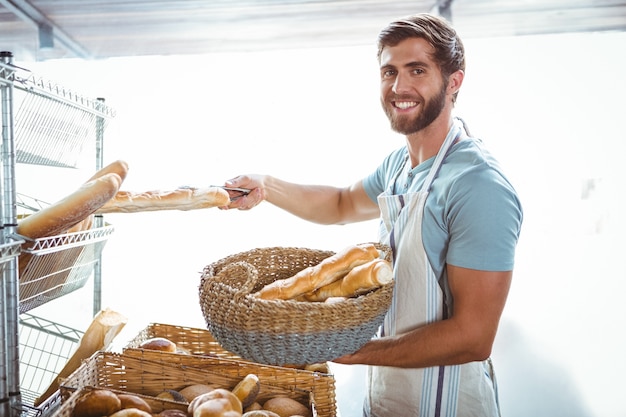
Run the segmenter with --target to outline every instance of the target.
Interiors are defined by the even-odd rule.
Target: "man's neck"
[[[406,136],[407,144],[412,167],[415,167],[426,160],[431,158],[437,154],[443,143],[452,125],[453,121],[452,115],[447,117],[438,117],[435,121],[425,128],[413,134]]]

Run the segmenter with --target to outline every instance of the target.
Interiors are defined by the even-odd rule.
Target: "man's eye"
[[[391,70],[387,70],[382,73],[383,78],[389,78],[395,75],[395,71]]]
[[[415,68],[414,70],[413,68],[413,73],[417,75],[420,75],[424,73],[424,70],[420,68]]]

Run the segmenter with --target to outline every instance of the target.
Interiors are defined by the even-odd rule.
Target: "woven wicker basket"
[[[334,377],[326,365],[326,373],[268,365],[264,365],[246,361],[234,354],[223,349],[208,330],[204,329],[160,323],[151,323],[137,334],[123,349],[125,356],[137,357],[146,360],[202,369],[206,369],[212,372],[235,377],[242,378],[249,373],[257,374],[261,383],[291,389],[298,389],[312,392],[318,414],[325,417],[336,417],[337,409]],[[192,354],[171,353],[140,348],[141,343],[153,337],[163,337],[176,343],[177,347],[187,350]]]
[[[64,403],[74,396],[75,391],[89,387],[102,388],[138,394],[149,397],[154,397],[163,391],[169,389],[179,390],[193,384],[210,384],[227,389],[232,389],[240,381],[242,377],[222,374],[218,370],[204,369],[152,361],[113,352],[100,351],[96,353],[82,363],[80,367],[60,384],[60,393]],[[261,403],[275,396],[286,396],[310,406],[314,417],[319,416],[312,394],[308,391],[295,388],[282,387],[268,384],[262,382],[257,401]],[[184,408],[187,404],[183,402],[167,401],[171,408]]]
[[[364,295],[336,303],[320,303],[286,300],[264,300],[251,295],[265,285],[279,279],[287,278],[308,267],[318,264],[335,252],[302,248],[275,247],[251,250],[227,257],[205,267],[201,279],[199,290],[200,305],[209,330],[226,350],[234,352],[246,360],[274,365],[323,363],[357,350],[375,335],[391,303],[393,292],[393,282]],[[387,260],[391,260],[391,251],[387,246],[376,245],[384,253]]]

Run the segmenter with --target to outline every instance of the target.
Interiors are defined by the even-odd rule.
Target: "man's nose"
[[[392,91],[396,94],[399,94],[408,91],[409,87],[410,87],[410,83],[407,76],[401,74],[397,74],[392,87]]]

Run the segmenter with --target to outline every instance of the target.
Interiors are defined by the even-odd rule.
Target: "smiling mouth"
[[[393,103],[394,107],[398,108],[403,110],[415,107],[417,106],[417,102],[413,101],[396,101],[394,102]]]

